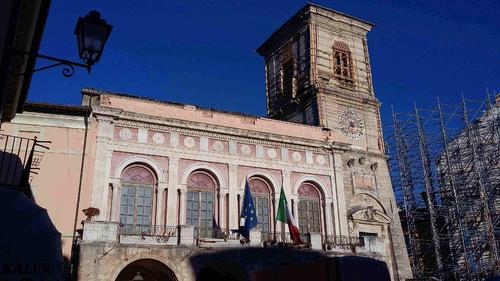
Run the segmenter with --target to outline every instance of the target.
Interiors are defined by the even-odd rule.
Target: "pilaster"
[[[91,206],[81,206],[83,209],[89,207],[94,207],[99,209],[100,213],[96,220],[107,220],[107,215],[109,211],[110,201],[108,203],[110,171],[112,151],[110,143],[113,137],[114,125],[108,120],[104,118],[98,118],[98,127],[96,139],[96,145],[94,171],[91,196]]]
[[[232,229],[237,229],[238,227],[239,220],[238,215],[239,212],[237,204],[238,185],[237,180],[237,172],[238,166],[235,164],[230,164],[229,167],[228,194],[229,192],[229,210],[227,210],[231,213],[229,215],[229,228]],[[237,210],[232,212],[229,211],[232,210]]]
[[[332,178],[332,182],[334,189],[334,204],[338,207],[335,209],[336,213],[335,217],[338,222],[338,227],[336,230],[339,235],[348,235],[347,212],[346,213],[347,208],[345,198],[345,194],[343,174],[345,172],[343,171],[342,154],[338,151],[333,151],[333,163],[334,175]]]
[[[168,188],[168,200],[167,204],[168,206],[167,221],[167,225],[172,226],[177,226],[177,218],[178,202],[178,196],[177,192],[178,186],[178,178],[179,162],[179,158],[173,157],[169,157],[168,182],[167,184]]]

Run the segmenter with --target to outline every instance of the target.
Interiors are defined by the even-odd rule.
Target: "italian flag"
[[[303,244],[303,243],[299,235],[299,231],[297,223],[294,218],[288,206],[286,198],[283,187],[281,189],[278,207],[277,217],[277,221],[280,221],[287,224],[289,229],[290,234],[292,241],[296,244]]]

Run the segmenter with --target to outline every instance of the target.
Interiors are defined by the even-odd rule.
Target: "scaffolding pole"
[[[437,273],[440,278],[442,278],[443,267],[440,249],[440,244],[437,230],[436,221],[436,217],[434,203],[434,188],[432,182],[432,171],[430,166],[429,153],[427,143],[427,139],[425,135],[419,113],[416,104],[414,104],[414,109],[416,121],[418,132],[418,137],[420,153],[420,158],[422,167],[425,186],[425,193],[430,220],[430,224],[432,236],[432,240],[434,245],[434,251],[437,267]]]
[[[399,180],[403,189],[403,205],[405,214],[410,214],[414,209],[415,202],[414,195],[412,191],[413,182],[411,176],[411,168],[407,165],[408,161],[407,152],[407,146],[402,135],[400,126],[393,108],[391,107],[394,128],[396,131],[395,137],[398,163],[400,168],[399,171]],[[409,247],[408,247],[412,268],[413,276],[417,278],[422,277],[418,269],[419,259],[417,251],[417,243],[415,238],[416,232],[416,227],[414,218],[413,214],[406,219],[406,226],[410,235],[408,235],[408,241]]]
[[[476,137],[472,135],[472,127],[469,121],[467,108],[464,96],[462,94],[463,116],[466,126],[467,138],[472,155],[472,167],[475,174],[476,174],[477,182],[479,190],[480,202],[483,209],[484,222],[485,222],[487,230],[488,243],[490,248],[491,256],[494,265],[498,265],[499,264],[498,257],[498,252],[495,240],[494,232],[489,205],[487,201],[486,194],[486,190],[483,182],[484,178],[481,171],[478,167],[479,163],[477,152],[477,148]],[[494,269],[494,273],[497,274],[499,269],[495,266]]]
[[[430,109],[419,108],[414,104],[413,112],[406,114],[398,113],[392,110],[392,123],[386,134],[386,148],[389,155],[389,166],[413,273],[416,278],[437,278],[441,280],[460,281],[464,280],[482,281],[499,274],[500,222],[500,127],[500,94],[492,104],[488,91],[488,97],[481,101],[466,100],[463,96],[461,101],[453,105],[441,103],[438,98],[437,105]]]

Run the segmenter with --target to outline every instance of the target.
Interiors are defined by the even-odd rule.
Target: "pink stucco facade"
[[[71,248],[71,241],[73,234],[73,228],[76,212],[78,216],[77,221],[78,228],[82,228],[80,222],[86,217],[81,210],[90,204],[90,194],[94,167],[92,163],[95,151],[95,134],[97,126],[96,122],[90,122],[88,130],[88,143],[86,151],[86,158],[82,176],[82,184],[80,200],[80,210],[76,210],[82,159],[83,143],[85,129],[83,117],[73,116],[62,114],[51,114],[35,112],[26,112],[15,117],[11,123],[2,123],[2,133],[14,136],[35,137],[39,140],[50,141],[47,145],[50,149],[37,148],[40,161],[38,174],[32,174],[31,187],[36,203],[46,209],[53,223],[61,234],[64,256],[69,259]]]

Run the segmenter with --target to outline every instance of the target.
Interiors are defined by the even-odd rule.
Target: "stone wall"
[[[358,236],[360,232],[376,233],[379,238],[374,249],[385,249],[379,258],[387,262],[395,280],[399,279],[398,268],[405,268],[403,251],[395,252],[393,241],[404,244],[399,228],[399,219],[392,205],[394,201],[383,154],[377,148],[366,147],[366,137],[358,146],[345,144],[346,138],[335,130],[323,132],[324,140],[285,136],[259,131],[259,126],[255,126],[252,132],[241,129],[226,127],[212,125],[208,127],[203,123],[157,117],[153,121],[145,122],[144,113],[131,112],[122,107],[115,107],[122,104],[119,99],[128,100],[128,105],[142,100],[100,92],[100,104],[95,104],[93,110],[99,126],[97,138],[95,168],[93,192],[96,196],[89,204],[101,210],[100,220],[118,222],[120,217],[121,172],[130,164],[140,164],[149,166],[158,178],[154,202],[154,224],[161,226],[178,226],[186,223],[187,179],[191,173],[201,170],[208,172],[215,178],[218,186],[214,213],[217,224],[223,229],[237,229],[239,222],[238,214],[246,178],[257,176],[266,180],[271,187],[270,204],[271,218],[275,218],[279,190],[283,187],[294,213],[298,214],[298,187],[306,181],[315,185],[321,195],[321,234],[312,241],[316,249],[325,247],[324,239],[328,236]],[[353,219],[353,214],[359,211],[367,213],[374,208],[379,216]],[[281,132],[296,126],[315,129],[306,125],[284,123]],[[270,225],[272,232],[284,230],[271,219]],[[109,99],[108,95],[112,96],[115,106],[101,103]],[[133,239],[129,237],[124,242],[133,243]],[[376,127],[373,134],[380,133]]]

